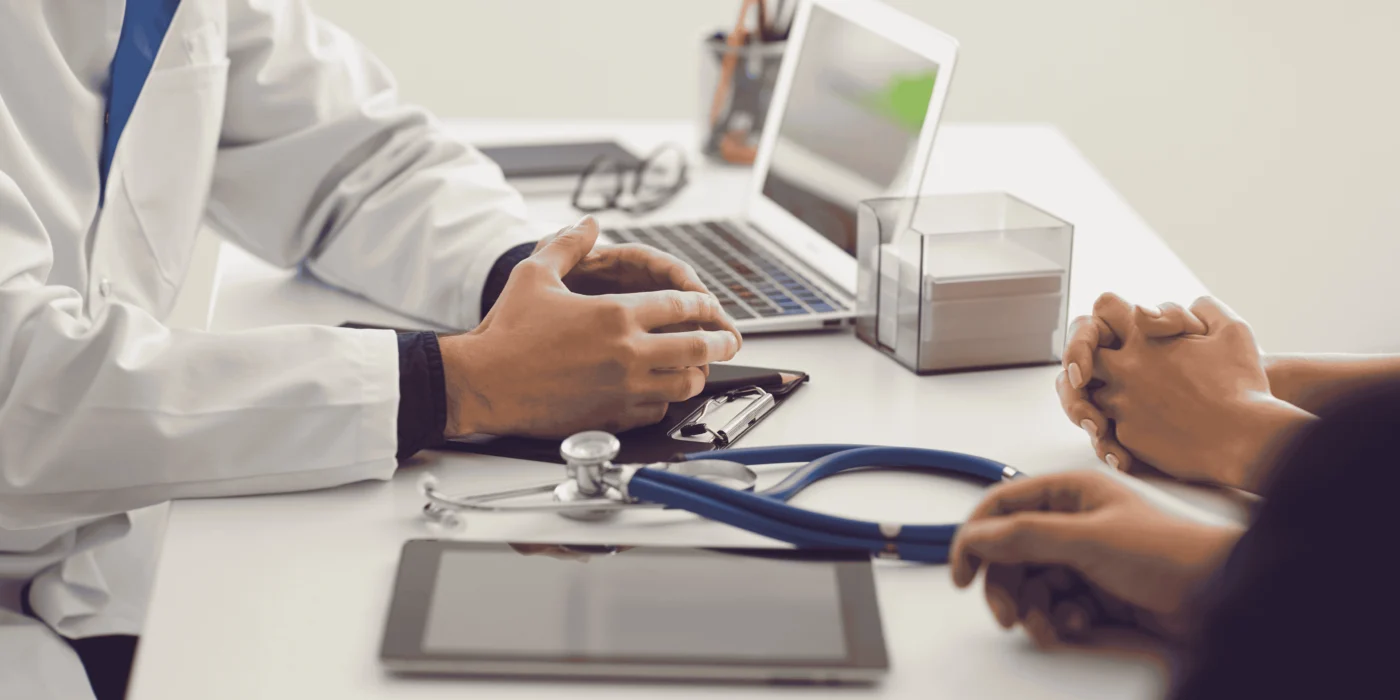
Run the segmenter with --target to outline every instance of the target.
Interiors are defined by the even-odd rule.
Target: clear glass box
[[[857,336],[918,374],[1060,363],[1066,328],[1074,226],[1011,195],[998,192],[865,200],[858,208],[858,242]]]

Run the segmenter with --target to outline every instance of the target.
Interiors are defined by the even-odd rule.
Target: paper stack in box
[[[877,325],[880,342],[904,357],[912,357],[917,342],[918,369],[924,371],[1048,362],[1056,356],[1054,341],[1061,321],[1067,273],[1064,267],[1032,250],[1000,236],[924,236],[921,271],[918,250],[885,245],[881,247],[881,279]]]

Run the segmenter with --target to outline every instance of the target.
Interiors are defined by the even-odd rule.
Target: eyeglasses
[[[679,145],[661,146],[635,165],[625,164],[606,156],[597,157],[583,172],[572,196],[572,205],[580,211],[591,213],[614,209],[637,215],[653,211],[672,200],[687,184],[687,166],[685,154]]]

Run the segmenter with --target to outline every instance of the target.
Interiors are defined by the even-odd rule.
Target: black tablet
[[[403,549],[381,652],[384,665],[394,672],[460,675],[829,683],[871,683],[889,668],[869,557],[863,552],[755,549],[708,549],[475,543],[441,540],[414,540]]]

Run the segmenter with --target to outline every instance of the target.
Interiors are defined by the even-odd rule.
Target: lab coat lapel
[[[119,300],[139,305],[161,318],[169,312],[183,283],[207,202],[222,121],[228,69],[225,8],[221,0],[188,1],[179,6],[117,146],[107,184],[106,205],[92,244],[94,316],[104,302]]]

